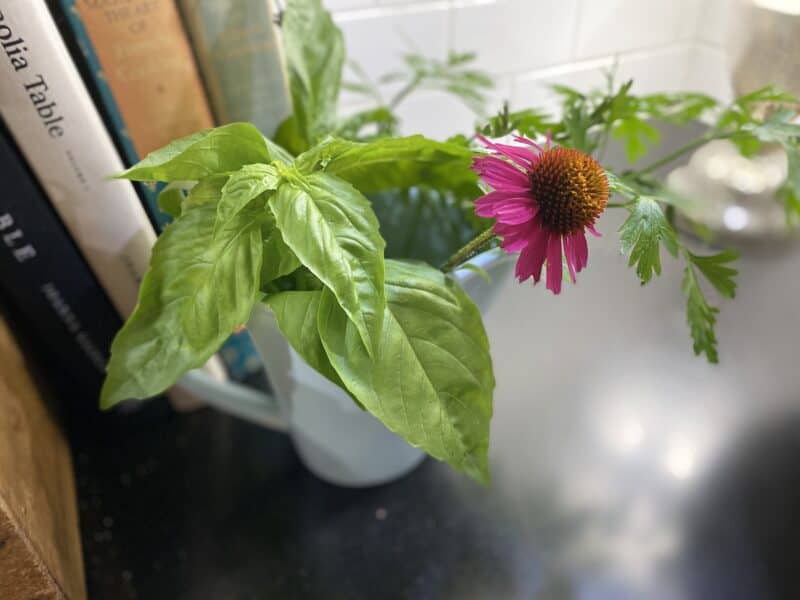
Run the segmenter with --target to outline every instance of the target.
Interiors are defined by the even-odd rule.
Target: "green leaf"
[[[261,226],[257,215],[265,213],[262,205],[243,211],[214,237],[216,207],[208,202],[187,211],[166,228],[155,244],[150,267],[143,280],[137,307],[113,342],[106,380],[101,395],[101,407],[106,408],[129,398],[147,398],[162,392],[189,370],[203,365],[219,348],[235,327],[246,322],[256,299],[262,256]]]
[[[290,151],[290,153],[297,155],[305,151],[309,148],[309,143],[299,129],[297,119],[292,115],[284,120],[276,130],[275,141],[288,149],[287,155]],[[290,160],[284,162],[291,162],[291,158]]]
[[[255,198],[266,191],[276,189],[280,178],[277,168],[273,165],[261,164],[255,164],[244,166],[230,175],[223,187],[220,199],[217,205],[217,212],[218,218],[216,227],[220,230]]]
[[[631,162],[635,162],[647,153],[649,145],[657,143],[660,138],[660,133],[656,128],[646,122],[634,117],[628,117],[618,121],[612,130],[612,135],[617,138],[621,138],[624,142],[626,155],[627,159]]]
[[[391,189],[406,188],[422,183],[432,186],[456,190],[464,195],[477,194],[477,176],[470,169],[473,153],[468,148],[455,144],[430,140],[420,135],[407,137],[377,140],[369,143],[361,143],[331,138],[308,151],[297,158],[296,165],[304,173],[320,170],[344,179],[366,194]]]
[[[179,217],[182,211],[182,204],[186,196],[186,185],[182,182],[172,182],[162,189],[157,198],[158,207],[163,212],[174,218]]]
[[[270,162],[271,158],[265,139],[255,126],[247,123],[234,123],[202,131],[174,141],[160,149],[150,153],[142,160],[115,177],[140,181],[197,181],[207,176],[237,170],[246,164]]]
[[[388,260],[386,286],[388,308],[384,314],[382,339],[373,357],[367,353],[354,327],[327,290],[323,293],[319,309],[319,330],[323,345],[331,363],[349,390],[364,407],[405,440],[482,482],[488,481],[488,444],[494,382],[488,343],[479,312],[467,295],[451,280],[430,266]]]
[[[229,177],[226,173],[225,175],[212,175],[201,180],[191,188],[183,204],[183,212],[187,211],[195,207],[210,204],[217,204],[222,196],[222,190]]]
[[[640,118],[655,118],[679,124],[685,124],[698,119],[705,113],[718,106],[717,100],[705,94],[680,92],[682,93],[662,93],[643,96],[638,102],[637,113]]]
[[[734,298],[737,285],[734,278],[739,271],[727,265],[738,258],[738,253],[731,250],[727,250],[711,256],[700,256],[687,252],[691,262],[705,277],[711,284],[723,297],[730,298]]]
[[[523,136],[533,139],[550,131],[555,127],[550,115],[537,109],[528,109],[520,111],[511,112],[507,103],[504,103],[503,109],[478,130],[482,133],[492,138],[499,138],[516,132]]]
[[[345,182],[324,173],[318,173],[305,177],[299,184],[282,183],[269,203],[283,240],[303,264],[331,290],[359,332],[368,350],[372,352],[379,339],[385,305],[383,252],[385,244],[379,233],[378,222],[367,199],[357,190]]]
[[[392,190],[371,194],[369,198],[380,224],[380,230],[386,242],[385,257],[390,258],[422,260],[433,265],[442,264],[456,251],[466,244],[487,227],[475,228],[472,218],[474,206],[472,202],[461,202],[453,194],[423,186],[406,189]]]
[[[343,36],[319,0],[289,0],[283,16],[282,27],[285,52],[297,130],[309,147],[315,140],[334,130],[339,91],[345,54]]]
[[[687,299],[687,318],[693,341],[693,348],[696,355],[704,353],[710,363],[718,363],[717,341],[715,332],[716,316],[720,312],[718,308],[709,305],[698,283],[697,278],[691,263],[688,263],[685,268],[682,289]]]
[[[678,246],[676,235],[656,200],[649,197],[641,197],[620,229],[620,235],[622,246],[622,253],[630,255],[628,266],[636,266],[636,272],[643,286],[655,275],[661,275],[660,247],[662,243],[670,254],[676,257]]]
[[[264,142],[267,148],[271,161],[279,161],[288,164],[292,163],[294,159],[294,154],[290,153],[287,149],[277,142],[265,137]],[[290,116],[287,120],[292,118]]]
[[[292,347],[309,365],[336,385],[346,390],[345,386],[332,366],[323,346],[318,329],[318,316],[320,300],[322,295],[321,289],[312,291],[289,291],[270,295],[263,301],[274,313],[279,329]]]
[[[284,241],[280,231],[277,227],[274,215],[268,211],[267,218],[262,226],[262,232],[264,255],[261,273],[261,282],[262,286],[297,270],[301,265],[300,261],[291,249]]]
[[[369,127],[374,128],[374,132],[368,135],[369,138],[378,138],[392,135],[397,125],[397,119],[386,107],[380,107],[379,108],[371,109],[354,114],[345,120],[339,127],[337,131],[337,135],[348,139],[364,139],[363,129]]]

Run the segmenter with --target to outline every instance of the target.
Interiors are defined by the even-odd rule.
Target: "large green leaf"
[[[269,202],[283,240],[303,264],[332,291],[345,312],[355,325],[370,352],[378,339],[385,305],[383,252],[385,244],[379,233],[378,222],[367,199],[356,189],[342,180],[323,173],[308,176],[298,183],[283,183]]]
[[[193,207],[166,228],[154,247],[150,267],[143,280],[137,307],[113,342],[106,380],[101,395],[101,406],[106,408],[128,398],[145,398],[158,394],[171,385],[186,371],[203,365],[238,325],[247,321],[256,298],[262,257],[261,225],[258,217],[265,212],[263,206],[252,206],[241,212],[215,236],[216,205],[208,203]]]
[[[406,188],[422,183],[432,186],[456,191],[463,195],[478,196],[477,175],[469,169],[474,153],[465,146],[453,143],[433,141],[420,135],[401,138],[388,138],[366,143],[353,142],[335,138],[331,138],[299,156],[296,162],[297,167],[304,172],[320,170],[347,180],[364,193],[369,193],[399,188]]]
[[[280,180],[276,166],[264,164],[253,164],[244,166],[237,171],[231,174],[221,191],[221,196],[217,205],[218,220],[216,227],[220,230],[255,198],[268,190],[275,190]]]
[[[338,375],[331,365],[320,338],[317,322],[317,318],[322,290],[312,291],[290,291],[274,294],[267,297],[263,302],[273,310],[279,328],[284,336],[297,353],[313,368],[338,386],[346,389]]]
[[[283,38],[293,104],[293,113],[296,129],[309,145],[335,128],[335,120],[345,52],[342,34],[333,22],[329,13],[325,11],[320,0],[289,0],[282,21]]]
[[[275,218],[271,211],[267,211],[266,218],[262,225],[262,234],[264,255],[261,273],[261,286],[293,272],[301,266],[300,261],[291,249],[284,241],[281,232],[277,227]]]
[[[120,178],[141,181],[197,181],[209,175],[237,170],[247,164],[270,162],[271,156],[264,138],[256,127],[248,123],[234,123],[202,131],[174,141],[160,149],[150,153],[138,163],[115,177]]]
[[[458,285],[438,271],[421,263],[406,263],[388,260],[386,286],[388,309],[384,314],[382,338],[373,358],[367,353],[356,330],[329,291],[323,291],[319,309],[319,332],[330,362],[354,397],[390,429],[412,444],[483,482],[488,480],[488,444],[494,382],[487,338],[478,309]]]

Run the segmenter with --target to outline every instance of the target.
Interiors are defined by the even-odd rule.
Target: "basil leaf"
[[[347,315],[354,323],[370,353],[378,339],[385,304],[383,251],[385,244],[379,233],[378,222],[367,199],[356,189],[343,181],[322,172],[306,177],[300,184],[282,183],[269,203],[284,241],[302,263],[332,291]]]
[[[268,210],[266,219],[262,227],[263,249],[263,257],[261,273],[261,286],[293,272],[301,266],[299,259],[284,241],[280,231],[277,227],[274,215]]]
[[[478,310],[463,290],[440,272],[426,265],[387,260],[386,290],[388,305],[384,318],[381,343],[372,358],[368,355],[354,327],[328,290],[323,290],[319,308],[318,326],[322,342],[331,363],[349,390],[364,407],[405,440],[482,482],[488,481],[488,445],[494,383],[488,342]]]
[[[288,164],[292,163],[294,159],[294,155],[287,150],[283,145],[264,137],[264,141],[266,145],[271,161],[280,161]]]
[[[275,190],[279,181],[278,171],[275,166],[264,164],[253,164],[244,166],[237,171],[231,174],[221,191],[221,196],[217,208],[218,219],[216,227],[221,228],[232,219],[250,202],[259,195],[268,190]]]
[[[182,204],[186,197],[185,190],[186,190],[185,183],[179,182],[172,182],[163,188],[159,193],[157,199],[158,209],[174,218],[179,217],[182,211]]]
[[[125,399],[150,397],[163,391],[189,370],[203,365],[238,325],[245,323],[256,300],[262,256],[260,213],[264,214],[263,206],[249,207],[234,218],[214,237],[216,207],[212,204],[202,204],[188,211],[166,228],[154,246],[150,267],[143,280],[137,307],[113,342],[106,380],[101,395],[101,406],[106,409]]]
[[[339,387],[346,389],[338,375],[331,365],[321,341],[317,325],[317,318],[322,290],[313,291],[294,291],[282,292],[268,296],[263,302],[274,312],[279,329],[295,351],[313,368]]]
[[[255,126],[247,123],[234,123],[227,125],[202,131],[174,141],[158,150],[150,153],[141,161],[115,177],[117,178],[144,181],[197,181],[209,175],[236,170],[247,164],[270,162],[271,158],[264,138]]]
[[[292,153],[299,154],[305,151],[309,148],[309,142],[301,132],[298,127],[297,120],[294,115],[289,115],[278,127],[275,134],[275,140]]]
[[[183,212],[187,211],[195,207],[207,204],[217,204],[221,197],[223,188],[229,177],[228,175],[212,175],[201,180],[194,185],[189,192],[183,204]]]
[[[469,148],[453,143],[434,141],[418,135],[408,137],[384,139],[366,143],[352,142],[332,137],[296,158],[296,166],[303,172],[321,170],[345,179],[364,193],[369,193],[398,188],[406,188],[422,183],[435,187],[444,187],[473,197],[478,195],[477,175],[469,169],[474,154]]]
[[[283,38],[291,92],[296,129],[310,147],[321,136],[334,129],[345,51],[342,33],[334,24],[329,13],[325,11],[320,0],[289,0],[282,21]]]

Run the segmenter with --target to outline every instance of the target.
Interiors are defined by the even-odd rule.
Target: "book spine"
[[[165,145],[175,139],[213,126],[213,119],[191,49],[174,0],[136,0],[115,4],[91,2],[84,0],[59,0],[60,10],[56,10],[56,21],[67,25],[61,29],[75,40],[88,75],[88,84],[94,88],[126,163],[131,165],[148,153]],[[157,206],[157,189],[152,186],[141,186],[149,213],[160,229],[169,219]]]
[[[275,11],[271,0],[179,0],[216,118],[219,123],[245,121],[253,123],[268,137],[273,136],[278,125],[291,114],[291,103],[285,62],[278,29],[275,23]]]
[[[5,186],[0,203],[0,293],[26,320],[41,340],[45,340],[50,354],[58,359],[59,364],[87,393],[98,394],[103,378],[111,342],[121,323],[118,315],[103,292],[22,160],[4,133],[0,130],[0,176]]]
[[[141,157],[175,139],[213,126],[214,122],[190,45],[174,0],[134,0],[120,4],[97,3],[84,0],[59,0],[51,3],[57,22],[67,37],[73,38],[80,54],[75,59],[85,65],[84,73],[87,85],[94,90],[105,117],[127,163],[134,164]],[[255,349],[247,334],[236,334],[226,343],[221,354],[231,375],[240,380],[250,376],[260,363]],[[157,208],[158,186],[142,185],[140,189],[149,213],[160,230],[171,220]]]
[[[17,144],[85,258],[120,314],[127,317],[136,305],[139,283],[147,267],[155,233],[131,184],[126,181],[109,179],[110,175],[121,171],[124,167],[43,0],[0,0],[0,74],[4,78],[0,90],[0,112]]]

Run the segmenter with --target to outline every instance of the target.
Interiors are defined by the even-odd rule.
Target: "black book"
[[[96,403],[108,359],[110,344],[121,325],[119,317],[4,128],[0,123],[0,173],[4,186],[0,200],[0,294],[5,302],[12,305],[15,313],[27,321],[25,329],[34,332],[38,338],[31,346],[42,348],[47,362],[57,362],[47,366],[65,373],[77,387],[73,391]]]

